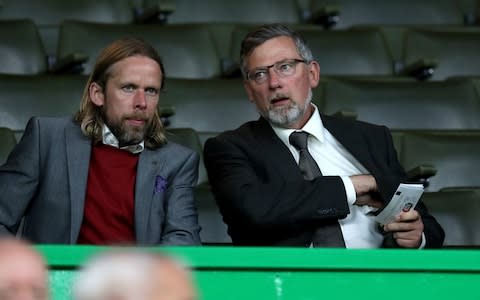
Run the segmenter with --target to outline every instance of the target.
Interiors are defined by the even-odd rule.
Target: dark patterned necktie
[[[302,131],[295,131],[289,135],[289,143],[299,152],[299,162],[298,164],[303,176],[307,180],[311,180],[319,176],[323,176],[316,162],[308,150],[307,143],[309,133]],[[316,229],[312,237],[313,247],[340,247],[344,248],[345,246],[340,226],[337,220],[326,221],[326,222]]]

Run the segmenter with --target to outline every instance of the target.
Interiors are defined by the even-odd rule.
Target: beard
[[[144,141],[147,131],[150,126],[151,120],[148,120],[145,114],[139,113],[125,115],[120,118],[114,119],[110,119],[106,117],[105,112],[103,112],[105,122],[108,127],[117,139],[119,143],[119,146],[123,147],[124,146],[137,144]],[[137,126],[129,125],[127,121],[130,119],[144,120],[145,122],[142,126]]]
[[[277,107],[271,106],[266,113],[261,115],[265,118],[271,123],[275,125],[280,127],[287,128],[298,121],[303,118],[312,99],[312,90],[310,89],[306,99],[303,107],[301,107],[296,103],[294,101],[290,100],[288,105],[286,106]]]

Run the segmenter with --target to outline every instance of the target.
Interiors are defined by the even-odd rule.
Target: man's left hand
[[[422,234],[424,229],[424,225],[420,215],[416,210],[413,209],[407,212],[401,212],[399,216],[392,222],[388,224],[384,225],[384,231],[389,232],[393,232],[393,236],[397,243],[400,247],[409,248],[417,248],[421,245],[422,239]]]

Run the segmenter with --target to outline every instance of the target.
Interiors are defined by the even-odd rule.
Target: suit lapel
[[[70,243],[73,244],[77,243],[78,236],[82,222],[83,216],[89,164],[91,152],[91,141],[82,134],[78,126],[72,124],[72,126],[67,126],[65,130],[65,139],[67,159],[69,188],[70,192],[71,210]]]
[[[155,183],[157,172],[162,169],[164,162],[158,161],[156,153],[162,150],[153,151],[146,149],[140,154],[137,170],[135,190],[135,230],[137,242],[141,242],[147,240],[147,226],[149,222],[152,200],[154,193]]]
[[[298,176],[303,177],[300,170],[289,149],[278,137],[273,130],[271,126],[264,118],[260,117],[255,128],[256,140],[258,147],[255,151],[261,152],[259,157],[263,157],[266,165],[274,166],[284,178],[288,178],[295,174]]]

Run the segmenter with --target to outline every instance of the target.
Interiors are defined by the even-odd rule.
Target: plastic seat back
[[[40,74],[48,72],[47,56],[37,28],[31,20],[25,19],[21,20],[0,21],[0,73],[7,74]]]

